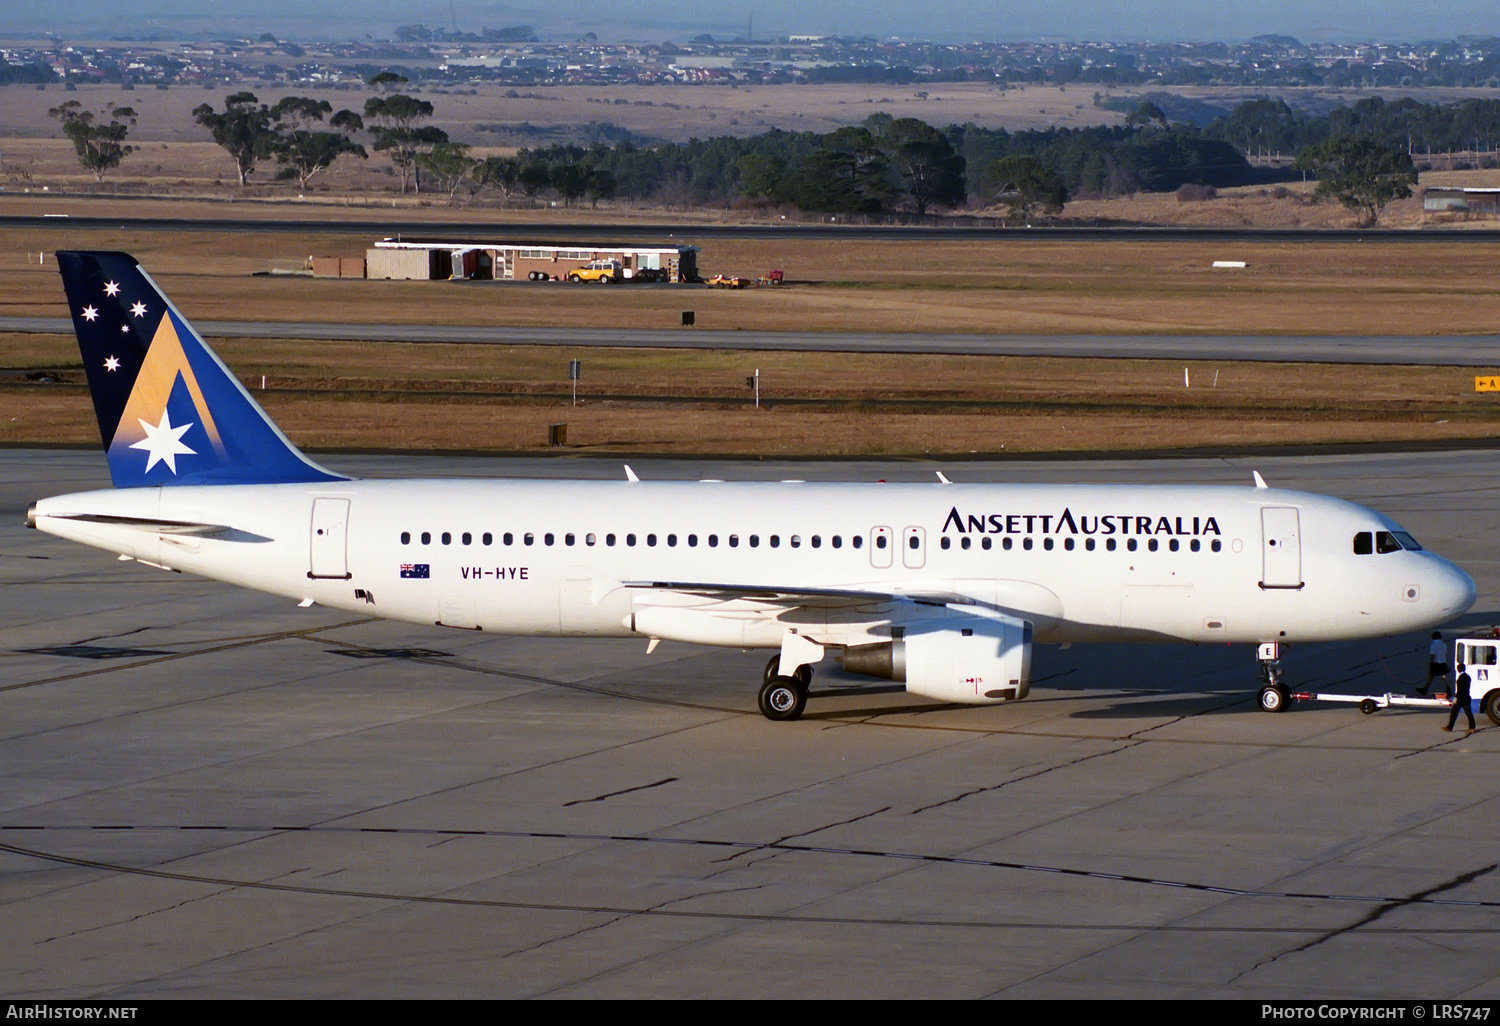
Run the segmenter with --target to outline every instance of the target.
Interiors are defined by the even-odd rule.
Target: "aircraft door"
[[[1265,589],[1299,589],[1303,586],[1300,545],[1299,509],[1293,507],[1263,507],[1262,512],[1263,540],[1263,571],[1261,587]]]
[[[347,534],[350,500],[335,498],[316,498],[313,504],[310,541],[310,561],[309,578],[350,579],[347,563]]]
[[[870,533],[869,546],[871,565],[877,568],[887,568],[892,566],[893,560],[893,534],[890,527],[873,527]]]
[[[903,563],[907,568],[918,569],[925,565],[925,529],[921,527],[910,527],[904,528],[902,544]]]

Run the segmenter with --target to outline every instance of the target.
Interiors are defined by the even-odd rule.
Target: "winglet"
[[[628,482],[633,483],[639,482],[639,478],[628,464],[624,464],[623,466]]]
[[[953,483],[940,471],[936,471],[936,475],[940,483],[944,485],[949,485]]]
[[[1256,489],[1266,489],[1268,486],[1258,471],[1252,471]]]
[[[347,480],[309,461],[276,426],[131,255],[114,252],[58,252],[57,258],[112,478],[116,487],[198,484],[278,483]]]

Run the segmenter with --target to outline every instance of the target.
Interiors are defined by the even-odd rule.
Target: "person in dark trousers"
[[[1445,679],[1448,671],[1446,660],[1447,656],[1446,649],[1439,632],[1434,631],[1431,635],[1432,639],[1429,649],[1429,664],[1426,680],[1423,686],[1417,689],[1417,694],[1426,695],[1434,679]]]
[[[1472,734],[1475,728],[1475,721],[1472,713],[1470,689],[1471,679],[1460,663],[1456,667],[1457,673],[1448,723],[1440,729],[1446,732],[1451,732],[1456,721],[1459,711],[1462,710],[1468,721],[1468,734]]]

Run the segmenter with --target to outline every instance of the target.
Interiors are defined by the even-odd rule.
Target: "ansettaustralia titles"
[[[1048,534],[1149,536],[1160,535],[1184,536],[1221,535],[1221,529],[1215,517],[1154,516],[1133,514],[1075,515],[1066,506],[1060,514],[1007,514],[997,513],[963,514],[954,506],[942,526],[942,534],[954,529],[957,533],[1002,534]]]

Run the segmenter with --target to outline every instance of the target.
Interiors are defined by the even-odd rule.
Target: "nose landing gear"
[[[1259,674],[1262,684],[1258,697],[1258,704],[1262,711],[1276,713],[1285,711],[1291,703],[1291,693],[1283,682],[1280,659],[1281,645],[1273,642],[1260,644],[1257,658]]]

